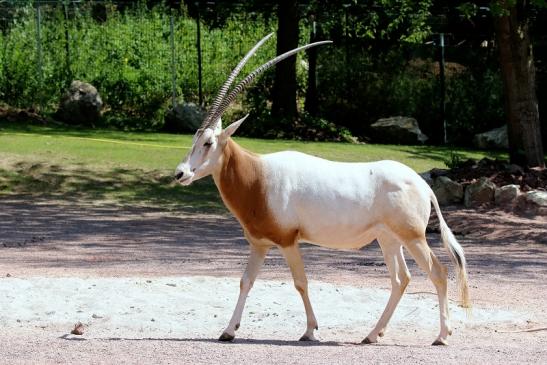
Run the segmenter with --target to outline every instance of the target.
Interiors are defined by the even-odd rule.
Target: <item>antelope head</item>
[[[331,43],[331,41],[316,42],[296,48],[272,59],[253,71],[228,93],[230,87],[242,68],[259,47],[269,39],[274,33],[270,33],[256,44],[237,65],[221,88],[210,108],[201,126],[196,132],[193,138],[192,145],[187,155],[177,167],[175,173],[175,178],[181,185],[189,185],[194,181],[211,174],[221,159],[222,152],[230,136],[234,133],[247,117],[247,115],[223,129],[221,119],[222,115],[235,99],[258,75],[279,62],[305,49],[324,44]]]

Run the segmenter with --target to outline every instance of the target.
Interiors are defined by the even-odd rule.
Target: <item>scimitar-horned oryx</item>
[[[176,168],[175,177],[180,184],[187,185],[208,175],[212,176],[225,204],[239,221],[250,246],[250,257],[240,283],[240,294],[230,322],[220,337],[220,341],[232,341],[239,326],[245,301],[268,251],[274,246],[280,249],[291,271],[296,289],[302,297],[307,319],[307,328],[300,340],[315,340],[314,331],[318,326],[308,294],[308,284],[299,248],[300,241],[335,249],[358,249],[376,240],[380,246],[391,278],[392,290],[386,307],[375,327],[362,342],[375,343],[381,337],[410,279],[410,275],[403,256],[403,246],[427,274],[437,290],[440,313],[440,332],[433,344],[446,344],[450,332],[447,296],[447,269],[438,260],[428,245],[425,234],[432,204],[439,219],[442,241],[457,269],[462,306],[469,307],[465,253],[444,220],[434,193],[428,185],[415,171],[400,163],[388,160],[369,163],[352,163],[334,162],[297,152],[289,151],[260,155],[247,151],[230,138],[248,115],[222,129],[221,116],[243,89],[265,70],[300,51],[330,42],[317,42],[300,47],[276,57],[253,71],[228,93],[232,83],[246,62],[271,35],[257,43],[239,63],[220,90],[201,126],[194,135],[192,147],[186,157]]]

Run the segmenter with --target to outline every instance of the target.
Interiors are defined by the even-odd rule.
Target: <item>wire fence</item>
[[[144,103],[153,109],[170,98],[173,104],[182,98],[203,104],[217,89],[241,57],[260,38],[273,30],[276,24],[252,14],[237,14],[230,17],[222,30],[204,27],[199,21],[182,12],[160,6],[149,9],[142,4],[129,5],[125,2],[37,1],[32,3],[11,1],[0,3],[0,99],[14,106],[27,107],[31,104],[46,111],[52,110],[71,81],[75,79],[91,82],[101,93],[109,107],[129,113],[142,109]],[[274,55],[276,43],[272,42],[262,48],[259,57],[249,62],[249,68]]]
[[[142,122],[131,127],[157,129],[162,123],[164,110],[184,100],[206,105],[244,54],[261,38],[277,29],[277,17],[246,11],[234,11],[225,16],[220,27],[214,27],[199,18],[200,11],[208,20],[214,12],[208,7],[210,2],[201,1],[203,8],[191,16],[184,7],[171,8],[161,1],[151,8],[143,2],[122,1],[28,0],[0,1],[0,101],[16,107],[39,109],[44,112],[54,112],[63,94],[73,80],[89,82],[97,88],[105,104],[103,116]],[[364,21],[347,6],[335,17],[329,13],[317,14],[317,24],[304,17],[300,22],[300,44],[308,42],[312,31],[330,22],[328,37],[335,41],[332,46],[322,48],[317,63],[318,104],[320,117],[346,127],[358,135],[365,135],[368,126],[378,118],[396,115],[416,116],[424,133],[442,138],[448,129],[448,139],[466,139],[469,132],[482,131],[499,125],[502,113],[501,84],[496,67],[487,63],[495,59],[493,47],[481,48],[468,43],[455,46],[447,34],[445,88],[440,85],[439,52],[439,35],[435,34],[427,42],[403,43],[396,39],[387,44],[377,40],[368,43],[355,35]],[[275,40],[270,40],[249,61],[242,75],[275,56],[276,48]],[[267,87],[257,85],[246,94],[253,110],[267,110]],[[297,64],[297,75],[301,102],[308,80],[308,62],[305,54],[300,54]],[[272,83],[273,78],[266,75],[257,82]],[[439,128],[446,121],[446,128]]]

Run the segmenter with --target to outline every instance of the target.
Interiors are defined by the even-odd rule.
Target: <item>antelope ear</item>
[[[248,113],[247,115],[235,122],[231,124],[222,131],[222,135],[224,139],[226,139],[234,134],[235,132],[243,122],[249,115]]]
[[[215,136],[219,136],[222,132],[222,121],[220,117],[214,127],[214,134]]]

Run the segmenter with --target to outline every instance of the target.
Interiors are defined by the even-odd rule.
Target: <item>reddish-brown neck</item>
[[[280,227],[274,218],[268,206],[265,180],[264,167],[259,156],[242,148],[229,138],[223,152],[221,166],[213,175],[216,184],[226,205],[239,221],[244,229],[253,237],[257,239],[265,238],[283,246],[293,244],[296,233]]]

